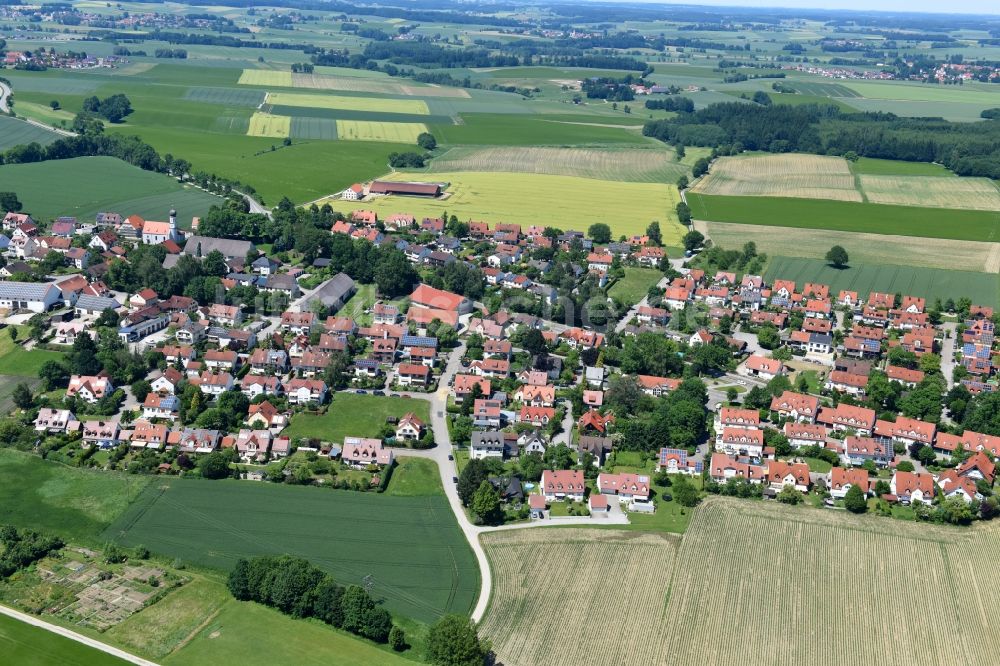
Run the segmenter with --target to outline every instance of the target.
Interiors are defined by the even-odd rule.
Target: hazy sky
[[[856,9],[873,11],[983,14],[1000,14],[1000,0],[952,0],[948,2],[937,0],[875,0],[871,1],[861,0],[695,0],[691,2],[664,0],[648,0],[652,2],[665,2],[672,4],[755,7],[776,7],[838,9]]]

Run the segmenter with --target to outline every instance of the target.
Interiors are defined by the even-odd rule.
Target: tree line
[[[851,152],[860,156],[907,161],[941,163],[959,175],[1000,178],[1000,122],[990,119],[985,122],[959,123],[937,118],[902,118],[886,112],[847,113],[831,105],[766,105],[726,102],[691,112],[680,111],[676,117],[648,122],[643,129],[643,134],[673,144],[725,147],[725,152],[737,153],[746,150],[757,150],[776,153],[795,152],[842,155]]]

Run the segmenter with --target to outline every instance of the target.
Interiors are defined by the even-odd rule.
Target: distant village
[[[183,231],[173,210],[160,222],[118,212],[102,212],[93,219],[36,220],[28,213],[10,212],[2,219],[0,304],[7,327],[28,326],[32,337],[16,339],[24,348],[64,349],[80,372],[41,371],[49,392],[22,406],[45,446],[109,452],[100,464],[170,474],[194,473],[200,456],[225,455],[249,479],[267,478],[273,462],[308,453],[364,473],[364,488],[379,488],[401,451],[451,441],[466,468],[485,465],[512,519],[554,520],[567,515],[627,521],[627,514],[662,511],[669,477],[683,475],[708,492],[841,507],[852,490],[889,515],[895,506],[966,506],[988,517],[1000,437],[961,429],[958,409],[997,389],[993,308],[965,302],[932,305],[917,295],[831,291],[827,285],[709,269],[709,254],[670,259],[652,224],[650,234],[597,243],[584,232],[514,224],[422,218],[403,212],[384,216],[360,207],[337,215],[328,233],[357,248],[372,247],[398,252],[420,278],[401,298],[380,298],[321,255],[308,262],[287,253],[270,254],[250,241],[200,235],[198,217]],[[342,417],[338,395],[410,398],[414,408],[387,421],[380,434],[356,431],[335,442],[296,428],[303,415]],[[598,329],[558,310],[564,294],[609,290],[632,269],[657,270],[660,281]],[[158,293],[148,286],[125,292],[108,287],[108,275],[151,260],[153,248],[165,272],[210,265],[219,290],[194,296]],[[440,196],[441,184],[378,182],[345,190],[345,201],[391,193],[404,209],[407,196]],[[656,436],[656,422],[636,426],[662,403],[667,411],[693,408],[700,419]],[[89,354],[108,345],[136,354],[127,373],[114,363],[88,363]],[[477,284],[459,294],[441,287],[441,276],[460,270]],[[240,300],[250,290],[284,309],[269,311]]]

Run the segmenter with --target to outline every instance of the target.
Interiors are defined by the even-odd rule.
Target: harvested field
[[[993,640],[993,619],[1000,610],[1000,597],[987,593],[996,572],[995,554],[1000,546],[1000,530],[994,523],[959,529],[769,503],[711,499],[697,509],[680,549],[665,615],[670,618],[670,632],[660,661],[675,664],[740,664],[752,653],[754,663],[778,666],[829,662],[834,654],[841,663],[1000,664],[1000,644]],[[935,609],[927,615],[917,616],[899,609]],[[845,583],[845,562],[851,573]]]
[[[931,207],[983,210],[1000,211],[1000,191],[993,182],[985,178],[968,178],[917,176],[859,175],[861,186],[868,200],[874,203]]]
[[[694,193],[733,196],[765,196],[828,199],[861,202],[863,197],[856,189],[855,181],[846,161],[842,158],[801,154],[781,154],[726,157],[716,160],[709,175],[702,179],[691,189]]]
[[[287,116],[274,115],[261,112],[255,112],[251,118],[247,134],[249,136],[284,138],[290,136],[291,124],[291,118]]]
[[[399,143],[416,143],[417,138],[420,134],[429,131],[424,123],[408,123],[386,122],[355,120],[336,120],[336,127],[337,137],[343,140],[372,141]]]
[[[490,603],[479,632],[490,639],[501,661],[509,666],[575,666],[582,663],[597,666],[617,666],[627,654],[629,665],[640,666],[662,663],[667,654],[662,648],[669,636],[672,622],[663,613],[674,565],[678,538],[670,535],[607,530],[538,528],[486,533],[481,538],[492,567],[494,586]],[[699,574],[704,574],[704,568],[695,567]]]
[[[358,97],[297,93],[268,93],[266,103],[273,105],[281,105],[329,109],[339,109],[374,112],[408,113],[423,115],[430,115],[426,101],[416,100],[364,97]]]
[[[673,182],[681,175],[689,172],[689,167],[677,162],[673,151],[661,149],[620,149],[541,147],[490,147],[486,148],[456,147],[431,162],[430,172],[467,171],[490,172],[511,172],[577,176],[627,182]]]
[[[284,71],[260,70],[256,69],[244,69],[238,81],[240,85],[270,86],[291,87],[293,86],[292,72]]]
[[[464,89],[458,88],[406,85],[394,82],[377,79],[343,76],[328,76],[320,74],[297,74],[292,74],[292,85],[297,88],[340,91],[435,97],[470,98],[469,93]]]
[[[756,242],[759,251],[774,255],[801,257],[821,260],[832,245],[841,245],[848,250],[852,263],[871,264],[890,264],[947,269],[959,267],[964,271],[995,273],[1000,272],[1000,243],[936,239],[931,243],[915,237],[813,229],[801,229],[760,225],[696,221],[696,228],[711,238],[715,244],[727,248],[738,248],[748,241]]]

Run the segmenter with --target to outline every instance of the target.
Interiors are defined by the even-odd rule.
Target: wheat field
[[[870,202],[877,203],[931,207],[1000,211],[1000,191],[993,182],[985,178],[965,178],[921,176],[860,175],[860,182],[862,189]]]
[[[857,191],[855,180],[846,161],[839,157],[798,154],[777,154],[773,155],[746,155],[719,158],[713,165],[710,174],[703,178],[692,188],[693,192],[712,195],[743,196],[763,196],[828,199],[862,202],[862,195]]]
[[[241,74],[237,84],[242,85],[267,86],[292,87],[293,83],[293,77],[291,72],[283,71],[252,69],[244,69]]]
[[[923,664],[952,665],[1000,663],[1000,645],[994,639],[994,619],[1000,610],[1000,599],[993,592],[1000,532],[995,524],[964,529],[912,524],[896,520],[757,502],[718,500],[710,500],[696,512],[679,553],[666,614],[670,619],[670,636],[663,663],[704,665],[749,663],[794,666],[836,662],[848,664]]]
[[[630,666],[643,666],[663,663],[662,643],[669,631],[663,612],[667,590],[674,565],[678,538],[672,535],[571,528],[539,528],[527,530],[508,530],[484,534],[481,538],[492,565],[494,587],[488,610],[479,631],[491,640],[500,660],[508,666],[579,666],[618,666],[625,658]]]
[[[648,182],[674,182],[680,175],[689,173],[689,166],[678,162],[672,150],[658,149],[573,148],[559,147],[457,147],[451,149],[431,162],[430,172],[476,171],[481,172],[511,172],[577,176],[615,181]]]

